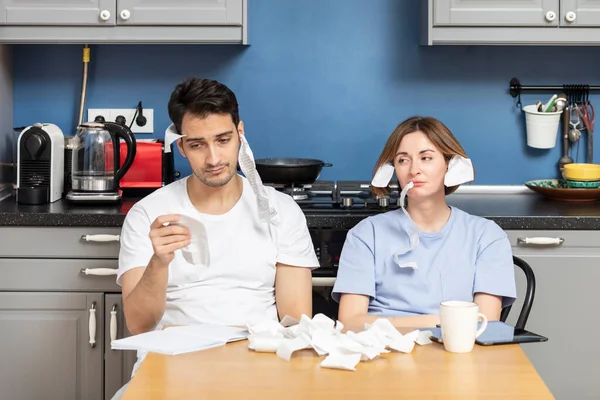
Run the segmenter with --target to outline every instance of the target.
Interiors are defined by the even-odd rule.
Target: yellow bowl
[[[600,181],[600,164],[582,163],[572,163],[564,165],[564,175],[565,179],[573,181]]]

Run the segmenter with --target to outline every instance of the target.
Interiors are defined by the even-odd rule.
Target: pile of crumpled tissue
[[[267,321],[247,326],[250,334],[248,338],[249,342],[248,348],[257,352],[269,352],[276,353],[278,357],[289,361],[293,352],[303,349],[314,349],[319,356],[328,356],[320,363],[322,367],[354,371],[357,364],[361,361],[366,361],[374,359],[382,353],[390,353],[389,349],[404,353],[409,353],[413,350],[415,343],[422,345],[431,343],[430,337],[433,332],[415,330],[403,336],[388,319],[379,319],[370,325],[366,324],[366,329],[358,333],[350,331],[342,333],[344,327],[341,322],[333,320],[322,314],[317,314],[312,319],[302,314],[300,321],[287,317],[280,322]]]

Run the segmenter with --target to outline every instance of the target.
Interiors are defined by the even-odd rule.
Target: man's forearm
[[[124,310],[128,329],[134,335],[150,331],[154,329],[161,319],[164,313],[166,304],[166,292],[168,280],[168,266],[159,265],[153,257],[144,272],[142,277],[134,289],[124,301]]]
[[[364,330],[365,323],[371,324],[378,319],[387,319],[397,328],[413,328],[417,329],[435,327],[439,322],[439,315],[434,314],[428,315],[423,315],[400,317],[386,317],[374,315],[362,314],[364,315],[357,315],[346,318],[341,321],[344,325],[344,329],[356,332]]]
[[[277,270],[275,282],[275,299],[279,318],[282,319],[287,315],[299,320],[302,314],[312,318],[312,275],[310,269],[301,267],[297,267],[281,264],[277,264]]]
[[[312,298],[309,294],[308,296],[302,296],[298,298],[294,302],[290,301],[276,301],[278,314],[280,320],[284,318],[286,315],[299,320],[303,314],[307,315],[308,317],[312,318]]]

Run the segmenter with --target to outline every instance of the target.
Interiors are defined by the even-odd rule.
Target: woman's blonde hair
[[[426,135],[429,140],[440,150],[444,157],[447,165],[453,156],[458,155],[467,158],[465,151],[449,129],[440,121],[432,117],[427,117],[413,116],[399,124],[388,139],[379,157],[374,169],[373,174],[377,172],[382,165],[389,162],[393,163],[402,139],[408,134],[419,131]],[[390,194],[389,186],[385,188],[372,187],[372,190],[377,197],[383,197]],[[453,193],[460,185],[449,187],[445,187],[445,195]]]

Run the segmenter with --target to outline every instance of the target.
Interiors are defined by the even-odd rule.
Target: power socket
[[[132,126],[131,124],[136,111],[135,107],[134,109],[88,109],[88,121],[94,121],[95,118],[100,115],[104,117],[106,121],[115,122],[118,116],[121,115],[126,118],[125,125],[130,126],[133,133],[154,133],[154,126],[153,109],[149,109],[143,108],[142,112],[147,121],[144,126],[139,126],[134,120]]]

